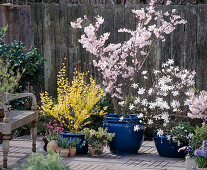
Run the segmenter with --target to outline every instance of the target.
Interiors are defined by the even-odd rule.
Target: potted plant
[[[130,38],[122,43],[112,44],[105,44],[109,37],[110,33],[104,33],[101,35],[97,32],[105,20],[99,16],[95,17],[95,22],[93,25],[85,15],[84,19],[78,18],[76,22],[71,22],[71,26],[74,28],[79,29],[83,28],[83,24],[90,24],[84,27],[84,33],[79,41],[85,49],[94,55],[95,57],[93,64],[102,77],[103,81],[102,83],[105,88],[106,92],[110,93],[112,98],[115,109],[115,115],[108,115],[104,116],[104,122],[103,127],[108,128],[108,132],[117,134],[109,144],[111,152],[124,155],[129,154],[137,154],[137,152],[140,147],[143,140],[143,128],[137,131],[133,131],[135,126],[143,126],[140,122],[140,118],[137,118],[137,115],[130,115],[129,108],[130,101],[132,94],[132,90],[131,85],[134,81],[146,60],[149,56],[152,48],[157,40],[165,41],[164,34],[170,34],[174,30],[176,25],[186,23],[177,15],[175,15],[175,9],[169,12],[156,11],[154,6],[155,2],[156,1],[152,0],[147,7],[137,10],[132,10],[136,17],[136,30],[120,29],[119,32],[130,33]],[[168,0],[166,4],[167,5],[171,4]],[[87,20],[86,23],[82,21]],[[157,21],[159,17],[159,23]]]
[[[70,141],[69,153],[70,157],[74,157],[76,154],[76,147],[78,143],[79,145],[80,139],[78,138],[72,138],[68,141]]]
[[[105,107],[97,112],[96,109],[96,105],[101,98],[104,92],[100,87],[96,85],[95,81],[94,81],[90,75],[89,83],[86,82],[86,75],[77,71],[74,72],[73,80],[70,84],[66,75],[66,67],[64,63],[57,76],[57,86],[58,84],[57,92],[58,92],[57,96],[57,100],[51,98],[47,92],[40,94],[41,101],[41,105],[40,107],[43,114],[48,114],[52,116],[56,119],[63,123],[63,125],[70,131],[65,131],[60,134],[65,138],[79,138],[80,140],[79,144],[77,144],[77,154],[87,154],[88,150],[87,144],[83,146],[84,140],[84,134],[81,134],[80,129],[85,125],[90,123],[89,118],[92,115],[101,115],[105,114],[104,110],[107,108]]]
[[[84,128],[83,131],[84,135],[85,133],[85,138],[88,143],[89,153],[90,151],[91,156],[100,156],[103,152],[104,147],[108,142],[112,141],[112,140],[115,135],[115,133],[107,133],[107,128],[104,129],[100,127],[99,126],[98,131],[93,130],[95,129]]]
[[[188,168],[190,164],[190,167],[194,166],[194,168],[197,167],[196,158],[197,157],[199,156],[199,152],[198,148],[199,149],[203,148],[203,141],[207,141],[207,128],[206,124],[203,123],[201,127],[199,127],[197,126],[195,130],[195,134],[192,138],[192,139],[189,144],[190,146],[190,150],[188,152],[188,156],[187,154],[186,161],[187,166]],[[198,164],[200,164],[199,162],[202,161],[200,162],[206,161],[202,158],[197,158]],[[202,156],[200,155],[202,157],[204,156]]]
[[[58,151],[61,155],[61,156],[66,157],[68,157],[69,153],[69,150],[71,141],[66,138],[60,137],[57,139],[58,148],[59,146]]]
[[[202,145],[200,148],[196,149],[195,150],[193,154],[194,154],[194,158],[197,166],[196,170],[207,170],[207,141],[205,140],[203,140]]]
[[[188,116],[192,119],[196,119],[197,123],[199,120],[199,119],[203,121],[203,123],[201,127],[196,127],[195,132],[195,134],[190,142],[191,150],[186,158],[186,163],[187,167],[192,167],[192,166],[196,167],[195,156],[194,154],[196,149],[200,148],[202,146],[202,142],[203,140],[207,140],[207,128],[205,124],[205,123],[207,116],[207,92],[203,90],[204,91],[198,91],[195,93],[190,95],[190,97],[188,101],[189,105],[189,110]],[[205,163],[205,159],[201,157],[197,159],[198,163],[199,164],[200,160],[202,164],[203,160]],[[198,156],[197,153],[196,155]],[[199,166],[202,167],[204,166]]]
[[[50,149],[51,147],[52,151],[56,152],[58,147],[57,140],[61,135],[60,133],[64,130],[62,122],[60,122],[60,126],[57,122],[57,120],[53,120],[53,124],[52,122],[46,123],[44,123],[44,127],[46,128],[45,136],[42,140],[44,144],[43,148],[46,152],[47,151],[49,147]]]
[[[147,124],[155,129],[153,136],[158,152],[160,156],[173,157],[184,157],[184,154],[179,153],[178,149],[183,146],[188,145],[189,141],[193,135],[193,129],[189,123],[185,122],[186,119],[188,119],[187,114],[189,111],[189,106],[188,97],[194,93],[194,80],[195,72],[180,68],[174,65],[174,61],[170,59],[162,65],[161,71],[155,70],[151,73],[144,71],[142,72],[142,76],[145,82],[143,87],[138,84],[132,84],[134,91],[138,93],[138,97],[135,98],[133,104],[130,105],[132,110],[138,107],[141,111],[145,112],[145,119]],[[152,81],[151,85],[147,84],[147,81],[150,77]],[[139,127],[136,128],[139,129]]]

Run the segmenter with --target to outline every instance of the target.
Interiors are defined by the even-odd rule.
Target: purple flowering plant
[[[205,140],[203,140],[202,147],[201,147],[197,149],[195,149],[194,154],[193,152],[195,159],[195,160],[198,166],[198,168],[207,168],[207,141]]]

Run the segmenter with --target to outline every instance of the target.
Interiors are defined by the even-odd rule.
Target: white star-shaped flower
[[[138,131],[140,129],[139,125],[135,125],[134,127],[134,131]]]
[[[123,121],[124,117],[123,116],[119,118],[119,121]]]
[[[164,132],[162,129],[158,129],[157,134],[157,136],[162,136]]]

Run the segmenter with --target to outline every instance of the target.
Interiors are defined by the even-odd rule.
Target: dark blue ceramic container
[[[182,151],[183,152],[178,152],[178,149],[184,146],[185,145],[179,146],[175,143],[174,143],[171,138],[170,142],[169,139],[168,141],[166,135],[159,136],[158,137],[156,133],[153,134],[153,139],[155,143],[155,145],[160,156],[165,157],[178,158],[185,157],[186,154]]]
[[[115,137],[113,138],[112,142],[109,143],[110,149],[110,150],[113,154],[122,155],[137,154],[139,149],[140,148],[143,141],[144,133],[144,125],[138,122],[142,119],[137,118],[137,115],[131,115],[130,114],[131,118],[124,118],[123,121],[120,121],[120,120],[116,114],[109,114],[111,115],[107,115],[103,116],[103,129],[108,128],[108,132],[111,133],[115,133]],[[140,125],[142,130],[134,131],[134,127],[136,125]]]
[[[79,145],[78,143],[76,146],[76,150],[77,148],[76,153],[79,154],[87,154],[88,150],[88,145],[89,144],[85,143],[84,134],[70,134],[70,133],[69,131],[65,131],[61,133],[62,137],[65,138],[69,138],[67,139],[73,138],[71,139],[76,138],[80,139]]]

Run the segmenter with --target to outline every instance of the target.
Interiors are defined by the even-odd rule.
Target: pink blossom
[[[206,121],[207,117],[207,91],[201,91],[200,94],[195,96],[193,95],[189,96],[191,97],[189,101],[188,99],[189,105],[190,113],[188,113],[188,116],[192,118],[196,118],[205,119]]]
[[[139,10],[132,10],[132,13],[134,13],[137,19],[137,26],[135,30],[131,30],[126,28],[119,29],[119,32],[127,33],[131,36],[128,40],[123,42],[124,43],[110,44],[106,45],[106,41],[107,41],[111,33],[104,33],[99,36],[97,32],[104,20],[103,18],[99,16],[95,17],[95,23],[84,27],[84,33],[79,40],[79,41],[86,50],[93,54],[97,58],[92,62],[97,69],[102,75],[103,79],[103,84],[105,87],[107,92],[111,93],[112,97],[116,100],[124,100],[128,97],[129,90],[121,89],[124,87],[129,87],[133,80],[137,72],[139,72],[146,59],[150,55],[149,51],[152,47],[152,41],[154,36],[159,40],[165,41],[165,35],[170,33],[174,31],[175,25],[186,23],[178,15],[174,15],[175,10],[169,11],[164,14],[160,11],[156,11],[154,7],[156,0],[151,0],[148,6]],[[78,18],[76,22],[70,24],[75,28],[81,28],[83,19]],[[156,22],[150,22],[158,19],[159,17],[159,24]],[[121,80],[122,86],[118,86],[120,83]],[[141,58],[136,56],[141,55]],[[167,18],[163,16],[169,16]],[[88,19],[85,16],[84,19]],[[166,2],[169,4],[169,1]],[[127,101],[125,104],[127,105]]]

